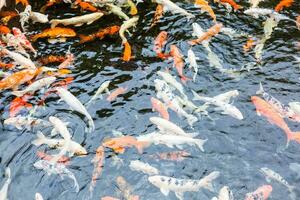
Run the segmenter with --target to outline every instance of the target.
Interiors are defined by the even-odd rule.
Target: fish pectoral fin
[[[166,196],[168,196],[169,192],[169,190],[165,188],[160,188],[160,191]]]
[[[180,192],[175,192],[176,197],[180,200],[181,200],[185,199],[182,197],[184,197],[184,193]]]

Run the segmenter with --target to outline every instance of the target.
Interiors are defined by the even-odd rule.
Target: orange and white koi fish
[[[210,39],[214,36],[218,35],[218,34],[221,30],[223,26],[223,24],[222,23],[218,23],[216,24],[207,30],[207,32],[203,33],[203,35],[198,38],[194,40],[189,41],[188,43],[191,45],[201,44],[204,41],[206,41]]]
[[[109,139],[103,143],[103,146],[109,148],[113,149],[116,153],[121,153],[121,154],[125,152],[125,148],[128,147],[134,147],[139,151],[137,152],[142,153],[144,148],[148,146],[150,144],[147,142],[143,142],[137,141],[137,139],[135,137],[131,136],[120,136],[122,137],[113,138]]]
[[[275,10],[277,12],[279,12],[284,8],[290,7],[294,2],[294,0],[282,0],[276,5]]]
[[[170,54],[172,57],[174,62],[173,66],[177,69],[178,74],[180,77],[182,82],[184,83],[188,80],[190,80],[190,79],[186,77],[183,73],[184,65],[183,57],[179,50],[176,46],[177,45],[171,45],[170,48]]]
[[[127,90],[127,88],[119,87],[119,88],[115,90],[112,92],[111,93],[107,98],[106,100],[110,102],[115,100],[117,97],[118,96],[125,93]]]
[[[154,42],[154,47],[153,49],[159,58],[164,59],[165,59],[170,55],[162,53],[162,50],[165,45],[167,41],[167,32],[165,31],[161,31],[156,38]]]
[[[113,26],[107,27],[103,29],[101,29],[97,32],[89,35],[85,35],[81,34],[79,35],[80,39],[80,43],[83,43],[92,41],[96,39],[97,38],[102,39],[107,35],[113,35],[117,33],[118,33],[118,32],[120,28],[120,26],[115,25]]]
[[[249,51],[251,49],[256,45],[256,41],[254,37],[253,39],[252,37],[248,39],[245,45],[243,45],[243,49],[245,53]]]
[[[122,60],[127,62],[130,61],[130,60],[132,56],[131,53],[132,55],[131,47],[129,43],[128,42],[127,40],[124,44],[123,42],[124,48],[124,50]]]
[[[22,97],[17,97],[10,103],[9,114],[10,117],[14,117],[24,108],[30,109],[34,106],[31,105],[33,104],[27,103],[27,101],[29,97],[29,96],[26,95]]]
[[[255,96],[252,96],[251,99],[252,103],[255,105],[257,114],[260,115],[262,115],[267,118],[268,121],[272,124],[274,124],[280,128],[284,131],[287,137],[287,147],[291,140],[295,140],[296,142],[300,143],[300,132],[292,132],[286,123],[277,111],[268,103],[259,97]]]
[[[34,69],[26,69],[15,73],[5,78],[0,81],[0,90],[9,89],[17,90],[18,86],[30,81],[36,76],[40,73],[42,72],[42,68],[38,68]]]
[[[90,3],[86,2],[85,2],[81,0],[75,0],[74,4],[75,6],[78,5],[81,9],[82,10],[90,11],[92,12],[96,12],[99,10]]]
[[[150,28],[156,25],[160,19],[163,15],[164,14],[163,10],[163,6],[162,4],[158,4],[156,8],[156,9],[153,20],[151,24]]]
[[[40,33],[35,35],[31,38],[33,42],[40,38],[49,38],[51,39],[62,38],[62,41],[66,39],[64,38],[71,37],[75,37],[76,35],[75,31],[72,29],[68,28],[54,27],[56,28],[52,28],[46,29]]]
[[[194,2],[195,5],[200,7],[203,12],[205,12],[205,11],[212,17],[215,22],[216,20],[216,16],[212,8],[211,8],[206,0],[195,0],[195,4]]]
[[[24,33],[21,33],[23,32],[19,29],[15,27],[14,28],[13,26],[12,31],[15,37],[20,43],[22,46],[32,51],[35,55],[37,54],[36,50],[35,50],[30,42],[26,37]]]
[[[29,5],[29,4],[28,0],[16,0],[16,4],[17,6],[20,2],[24,7],[25,5],[25,7]]]
[[[58,66],[58,69],[63,69],[67,68],[72,65],[75,59],[74,55],[70,52],[69,51],[66,55],[66,59]]]
[[[239,5],[233,0],[220,0],[221,3],[227,3],[231,5],[234,9],[235,11],[242,8],[243,7]]]
[[[7,34],[11,32],[11,31],[7,26],[1,25],[0,26],[0,34]]]
[[[46,154],[46,153],[41,151],[37,151],[37,156],[43,160],[49,161],[53,159],[53,156],[51,155]],[[68,165],[70,164],[70,158],[65,156],[61,156],[58,160],[57,162],[61,164]]]
[[[127,182],[122,176],[118,176],[116,180],[116,182],[118,186],[118,187],[122,193],[123,196],[125,200],[139,200],[139,196],[137,195],[133,195],[132,193],[132,189],[131,187]]]
[[[153,97],[151,97],[151,101],[153,110],[156,110],[162,117],[163,118],[167,120],[169,120],[169,114],[167,110],[167,107],[159,100]]]
[[[157,153],[153,155],[150,155],[151,158],[158,160],[177,161],[178,162],[184,161],[183,160],[190,156],[190,153],[189,153],[185,151],[173,151],[171,152]]]
[[[96,154],[93,160],[92,159],[92,163],[94,163],[94,169],[92,177],[92,180],[89,189],[90,192],[92,192],[94,187],[95,187],[96,182],[100,175],[101,175],[104,164],[105,159],[104,148],[101,144],[97,149],[96,152]]]
[[[264,185],[262,186],[261,186],[256,190],[254,192],[248,193],[246,195],[245,200],[267,200],[269,197],[273,189],[271,185]]]
[[[102,197],[101,200],[119,200],[119,199],[112,197],[108,196],[104,196],[106,197]]]

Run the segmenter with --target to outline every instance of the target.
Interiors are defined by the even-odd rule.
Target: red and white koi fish
[[[190,79],[186,77],[183,73],[184,65],[183,57],[179,50],[176,46],[177,45],[171,45],[170,48],[170,54],[172,57],[174,62],[173,66],[177,69],[178,75],[179,75],[182,82],[184,83],[188,80],[190,80]]]
[[[273,189],[271,185],[264,185],[262,186],[261,186],[256,190],[254,192],[248,193],[246,195],[245,200],[267,200],[269,197]]]
[[[162,49],[163,49],[167,41],[167,32],[165,31],[161,31],[156,38],[154,42],[154,47],[153,49],[155,53],[156,53],[159,58],[164,59],[168,58],[169,56],[168,54],[162,53]]]
[[[124,94],[127,90],[127,88],[120,87],[118,88],[112,92],[111,91],[110,95],[105,99],[110,102],[115,100],[119,95]]]

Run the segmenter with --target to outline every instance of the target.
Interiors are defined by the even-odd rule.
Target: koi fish
[[[195,5],[200,7],[203,12],[207,11],[206,12],[213,18],[213,21],[216,21],[216,16],[212,8],[211,8],[206,0],[195,0],[195,4],[194,2]]]
[[[123,55],[122,60],[127,62],[130,61],[131,57],[132,57],[131,55],[132,51],[131,53],[131,48],[130,44],[126,41],[127,42],[123,43],[124,47],[124,51]]]
[[[127,4],[129,5],[130,9],[130,14],[132,15],[136,15],[138,12],[136,5],[134,4],[132,0],[127,0]]]
[[[64,69],[70,67],[73,63],[75,59],[74,55],[70,52],[67,52],[65,59],[58,67],[58,69]]]
[[[125,36],[125,31],[132,27],[135,27],[137,25],[139,18],[138,16],[135,16],[131,18],[125,21],[124,21],[119,30],[119,34],[122,40],[122,44],[126,43],[127,42],[127,38]]]
[[[187,17],[188,19],[196,17],[193,14],[189,13],[185,10],[181,8],[171,1],[169,0],[155,0],[155,2],[162,5],[163,7],[164,12],[170,11],[171,13],[175,14],[179,14]]]
[[[50,55],[43,57],[39,59],[38,58],[38,62],[42,65],[47,65],[53,63],[61,63],[65,61],[66,59],[67,58],[63,56],[53,55]]]
[[[73,29],[67,28],[56,27],[54,28],[46,29],[40,33],[35,35],[30,39],[35,42],[37,39],[42,38],[49,38],[51,39],[62,38],[64,39],[68,37],[75,37],[76,35],[75,31]]]
[[[150,157],[156,159],[156,160],[160,160],[175,161],[180,162],[184,160],[191,155],[189,154],[191,153],[189,153],[185,151],[172,151],[174,152],[157,153],[153,155],[150,155]]]
[[[89,35],[85,35],[81,34],[79,35],[80,39],[80,43],[83,43],[92,41],[96,39],[97,38],[102,39],[107,35],[113,35],[117,33],[118,32],[119,32],[120,27],[116,25],[108,27],[107,27],[103,29],[101,29],[97,32]]]
[[[25,5],[25,7],[29,5],[29,4],[28,0],[16,0],[16,4],[17,6],[20,2],[24,7]]]
[[[14,64],[10,63],[6,63],[0,62],[0,68],[6,69],[10,69],[14,67]]]
[[[10,20],[20,15],[15,11],[1,11],[0,14],[1,22],[2,20],[3,24],[7,25]]]
[[[57,163],[52,163],[49,161],[43,160],[39,160],[33,164],[34,167],[40,170],[44,170],[48,175],[55,174],[60,175],[60,176],[63,180],[65,176],[73,180],[74,184],[75,191],[78,192],[79,192],[79,187],[78,183],[74,174],[65,167],[65,165]]]
[[[228,186],[223,186],[225,187],[222,187],[219,193],[218,197],[219,198],[215,197],[211,200],[234,200],[232,192],[230,191]]]
[[[188,56],[189,68],[193,68],[194,70],[194,74],[193,79],[194,83],[196,81],[196,77],[198,73],[198,68],[197,61],[195,60],[199,59],[199,58],[195,56],[194,51],[193,53],[192,49],[189,49],[188,52]]]
[[[197,139],[195,139],[191,137],[189,137],[178,135],[167,133],[154,132],[148,134],[139,136],[137,137],[137,141],[142,142],[146,142],[149,144],[154,144],[156,145],[161,144],[165,145],[170,148],[173,148],[175,145],[178,149],[182,150],[183,149],[183,145],[195,146],[199,148],[203,153],[204,151],[204,150],[203,146],[207,140]]]
[[[156,110],[162,117],[163,118],[167,120],[169,120],[169,112],[168,114],[167,108],[162,102],[157,99],[153,97],[151,97],[151,100],[153,111]]]
[[[101,145],[97,148],[96,153],[96,154],[92,162],[94,165],[94,169],[92,177],[92,180],[89,189],[90,192],[92,192],[94,187],[95,187],[96,182],[100,175],[101,175],[103,167],[104,167],[105,156],[104,151],[104,147]]]
[[[246,43],[247,44],[243,45],[243,48],[244,52],[248,52],[251,48],[253,48],[254,45],[255,47],[256,41],[254,38],[249,38]]]
[[[220,0],[220,2],[224,3],[228,3],[229,4],[233,7],[235,11],[242,8],[243,7],[239,5],[233,0]]]
[[[0,34],[7,34],[11,32],[11,31],[7,26],[1,25],[0,26]]]
[[[95,128],[95,126],[92,118],[86,109],[80,101],[71,93],[67,90],[61,87],[57,88],[56,87],[57,93],[60,97],[63,100],[69,105],[71,109],[76,111],[84,115],[85,115],[88,120],[88,123],[89,127],[88,132],[92,132]]]
[[[122,137],[113,138],[109,139],[103,143],[103,146],[109,148],[113,149],[116,153],[121,153],[121,154],[125,152],[125,148],[128,147],[133,147],[133,146],[137,149],[139,153],[142,153],[144,148],[148,146],[148,142],[144,142],[138,141],[135,137],[131,136],[120,136]]]
[[[163,9],[163,5],[161,4],[157,4],[156,10],[155,11],[153,20],[151,24],[150,28],[156,25],[161,18],[163,17],[163,12],[164,14]]]
[[[104,14],[101,12],[94,12],[96,13],[92,13],[80,16],[70,18],[66,19],[53,19],[50,21],[51,25],[51,28],[53,28],[57,26],[59,24],[63,24],[65,26],[72,25],[77,26],[75,27],[81,26],[86,23],[88,25],[92,24],[95,21],[101,18]]]
[[[245,200],[267,200],[269,197],[273,189],[271,185],[264,185],[262,186],[261,186],[256,190],[254,192],[248,193],[246,195]]]
[[[191,45],[201,44],[204,41],[209,40],[214,36],[218,35],[218,34],[221,30],[223,26],[222,23],[218,23],[216,24],[207,30],[207,32],[205,32],[202,36],[197,38],[197,39],[189,41],[188,43]]]
[[[14,117],[24,108],[30,109],[34,106],[31,105],[33,104],[27,103],[28,96],[24,96],[22,97],[17,97],[10,103],[9,114],[10,117]]]
[[[259,116],[262,115],[267,118],[267,119],[271,124],[275,124],[277,126],[285,132],[287,138],[287,142],[286,146],[288,146],[288,145],[291,140],[295,140],[296,142],[300,143],[300,138],[298,138],[295,136],[300,135],[300,132],[292,132],[286,123],[277,111],[268,103],[259,97],[255,96],[252,96],[251,99],[252,103],[255,105],[256,109],[256,111]]]
[[[42,151],[37,151],[37,155],[40,159],[44,160],[49,161],[53,159],[53,156],[51,155],[49,155]],[[59,158],[57,162],[58,163],[66,165],[69,165],[70,163],[70,158],[65,156],[63,156]]]
[[[132,189],[131,187],[123,177],[119,176],[118,176],[116,180],[117,185],[120,190],[121,191],[123,196],[125,200],[139,200],[139,196],[135,195],[132,194]]]
[[[41,125],[46,127],[51,125],[46,121],[39,119],[30,117],[26,117],[20,116],[19,115],[15,117],[11,117],[5,120],[4,121],[4,125],[11,125],[16,127],[17,129],[22,130],[23,128],[24,127],[29,130],[30,130],[32,126],[34,126]]]
[[[85,10],[93,12],[97,12],[98,10],[97,8],[92,5],[93,4],[86,2],[81,1],[83,0],[76,0],[74,3],[74,5],[78,5],[82,10]]]
[[[147,163],[142,162],[138,160],[133,160],[132,162],[131,160],[129,166],[131,170],[135,171],[139,171],[146,174],[151,175],[155,175],[159,174],[159,170],[152,166]]]
[[[12,59],[19,65],[23,66],[28,67],[34,70],[35,68],[36,70],[36,67],[34,63],[28,58],[27,58],[24,56],[18,53],[12,51],[6,50],[8,49],[3,49],[2,52],[6,54]]]
[[[219,177],[220,173],[221,172],[215,171],[210,173],[210,174],[199,180],[181,179],[174,178],[165,176],[157,176],[159,175],[153,176],[148,177],[148,181],[156,187],[158,187],[162,193],[166,196],[168,196],[169,192],[171,191],[175,192],[176,197],[181,200],[185,199],[184,198],[184,192],[194,192],[198,191],[202,188],[209,189],[207,190],[213,191],[212,181]]]
[[[5,78],[0,81],[0,90],[10,89],[17,90],[18,86],[30,81],[39,74],[40,74],[42,70],[41,68],[37,68],[35,69],[27,69],[20,71],[17,72]]]
[[[14,28],[13,26],[12,31],[15,37],[20,43],[22,46],[32,51],[35,55],[37,54],[36,50],[35,50],[30,42],[26,37],[24,33],[21,32],[21,30],[15,27]]]
[[[120,87],[118,88],[112,92],[111,93],[106,99],[106,100],[110,102],[115,100],[117,97],[118,96],[125,93],[127,90],[127,88]]]
[[[184,64],[183,57],[179,50],[176,46],[177,45],[171,45],[170,48],[170,55],[172,56],[174,63],[173,61],[173,66],[175,67],[182,82],[184,83],[188,80],[190,80],[190,79],[186,77],[183,73]]]
[[[109,4],[106,4],[108,7],[111,13],[112,13],[120,17],[121,18],[125,19],[127,21],[130,19],[122,10],[121,8],[113,4],[107,3]]]
[[[103,96],[102,98],[101,93],[105,92],[104,91],[108,94],[110,94],[109,89],[108,91],[109,83],[110,85],[111,81],[104,81],[100,86],[94,95],[89,101],[90,102],[86,103],[86,106],[88,106],[94,101],[98,98],[100,97],[102,100]]]
[[[282,0],[276,5],[275,10],[277,12],[279,12],[284,8],[290,7],[294,2],[294,0]]]
[[[155,53],[156,53],[159,58],[164,59],[168,58],[170,56],[167,54],[162,53],[162,50],[165,45],[166,45],[167,39],[167,32],[165,31],[161,31],[156,38],[154,42],[154,46],[153,49]]]
[[[49,22],[48,17],[48,15],[44,15],[44,14],[37,12],[33,12],[33,10],[30,14],[30,18],[34,24],[35,23],[37,22],[40,23],[47,23]]]
[[[5,176],[7,179],[4,183],[4,184],[1,189],[0,192],[0,199],[3,200],[8,200],[8,189],[11,182],[11,171],[9,167],[8,166],[5,170]]]

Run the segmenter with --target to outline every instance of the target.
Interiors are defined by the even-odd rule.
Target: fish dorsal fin
[[[169,190],[165,188],[160,188],[160,191],[166,196],[168,196],[169,192]]]

